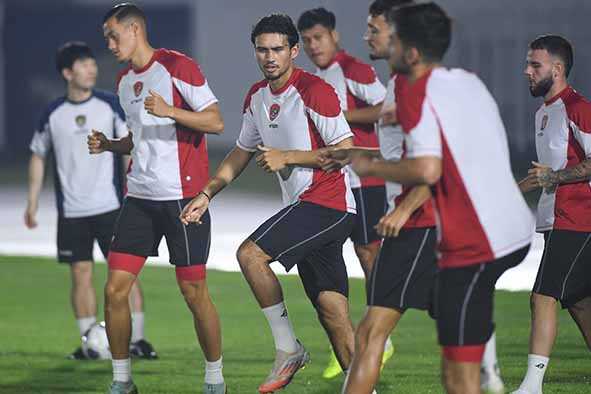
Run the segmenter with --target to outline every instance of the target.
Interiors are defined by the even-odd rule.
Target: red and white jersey
[[[404,130],[408,158],[435,156],[442,159],[442,176],[433,189],[438,214],[440,267],[444,268],[459,267],[488,262],[505,256],[529,244],[533,234],[533,217],[515,181],[511,170],[507,137],[496,102],[478,76],[461,69],[436,68],[413,83],[396,83],[397,116]]]
[[[345,111],[363,108],[379,104],[383,102],[386,92],[384,87],[379,80],[373,67],[361,61],[341,50],[335,56],[332,62],[324,69],[317,68],[316,74],[334,87],[340,101],[341,109]],[[378,147],[378,141],[374,124],[350,124],[351,129],[354,135],[354,142],[355,146]],[[352,187],[379,186],[384,185],[382,178],[368,177],[361,179],[350,169],[350,175]]]
[[[208,180],[208,162],[205,133],[183,127],[170,118],[162,118],[148,114],[144,107],[144,101],[151,90],[162,96],[169,105],[192,111],[201,111],[217,101],[195,61],[181,53],[165,49],[158,49],[146,66],[138,70],[129,67],[120,74],[118,85],[118,92],[121,105],[125,112],[128,126],[133,134],[134,147],[131,153],[132,161],[127,177],[127,194],[133,197],[154,200],[174,200],[196,196]]]
[[[539,162],[557,170],[573,167],[583,161],[591,158],[591,103],[569,86],[541,106],[535,115],[536,149]],[[538,206],[536,230],[541,232],[553,229],[587,232],[591,232],[591,183],[587,181],[576,183],[562,184],[553,190],[542,190]]]
[[[392,161],[399,161],[405,154],[404,133],[400,124],[384,124],[382,117],[378,124],[378,132],[380,152],[384,159]],[[404,225],[404,228],[432,227],[436,225],[436,219],[432,200],[429,200],[414,212]],[[411,188],[395,182],[386,181],[386,193],[388,205],[388,213],[392,212],[395,208],[406,196]],[[382,107],[382,114],[386,111],[391,110],[395,105],[395,97],[396,75],[393,75],[388,82],[386,95]],[[403,77],[402,81],[404,84],[405,80]]]
[[[296,68],[285,85],[277,91],[272,91],[266,80],[253,84],[245,99],[242,128],[237,143],[238,148],[255,153],[258,144],[281,150],[300,150],[309,151],[336,144],[353,136],[341,110],[338,98],[332,86],[312,74]],[[339,171],[329,172],[318,169],[295,167],[285,175],[277,174],[281,186],[284,204],[289,205],[299,200],[313,203],[337,210],[355,213],[356,208],[347,171],[343,169]]]

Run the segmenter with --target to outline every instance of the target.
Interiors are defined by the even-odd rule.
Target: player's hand
[[[400,209],[395,209],[395,210],[383,216],[379,221],[375,228],[378,234],[383,237],[397,237],[400,231],[406,223],[410,217],[409,213],[404,210]]]
[[[200,193],[187,204],[183,209],[179,217],[179,218],[184,225],[188,225],[192,223],[202,224],[201,217],[206,211],[209,205],[209,199],[204,193]]]
[[[24,221],[27,228],[31,229],[36,228],[38,224],[36,220],[37,206],[38,205],[29,203],[26,208],[24,216]]]
[[[396,114],[396,108],[395,104],[393,104],[386,107],[383,107],[380,116],[381,124],[384,125],[396,125],[398,122]]]
[[[320,153],[318,157],[318,163],[322,170],[329,172],[339,170],[350,163],[350,149],[344,148],[328,147],[330,148],[324,148]]]
[[[256,164],[263,169],[268,172],[277,172],[283,170],[287,167],[287,159],[285,153],[279,150],[271,148],[261,145],[257,145],[257,149],[261,152],[256,158]]]
[[[534,167],[528,170],[528,178],[530,175],[533,179],[533,184],[537,186],[552,191],[557,184],[558,180],[553,171],[551,167],[532,161]]]
[[[88,149],[90,154],[98,154],[109,150],[110,142],[106,136],[102,133],[93,129],[90,134],[87,138]]]
[[[534,190],[540,187],[536,176],[532,175],[529,175],[517,183],[522,193],[526,193]]]
[[[356,174],[360,177],[364,177],[372,175],[371,173],[372,169],[373,158],[371,156],[358,154],[360,155],[355,155],[352,159],[351,163],[351,167]]]
[[[145,98],[144,105],[145,110],[151,115],[158,117],[172,117],[174,107],[166,103],[166,102],[159,94],[152,90],[148,90],[150,95]]]

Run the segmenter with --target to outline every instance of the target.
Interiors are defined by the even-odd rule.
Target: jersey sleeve
[[[435,110],[426,97],[423,101],[420,114],[416,123],[413,127],[406,129],[410,131],[405,133],[406,153],[408,158],[414,158],[428,156],[442,157],[442,149],[441,136],[436,116]]]
[[[583,149],[586,159],[591,159],[591,103],[584,101],[580,101],[580,102],[570,108],[569,107],[568,115],[571,129],[574,137],[581,147]]]
[[[188,57],[183,56],[179,56],[175,62],[172,74],[172,81],[184,99],[194,111],[198,112],[203,110],[212,104],[217,103],[218,101],[209,86],[197,63]]]
[[[41,117],[38,125],[35,131],[30,144],[30,150],[35,154],[41,157],[45,158],[51,150],[52,145],[49,118],[49,115],[46,111]]]
[[[249,91],[246,96],[243,107],[243,117],[241,129],[239,136],[235,144],[241,149],[250,152],[255,152],[257,149],[257,145],[263,144],[262,139],[255,122],[254,119],[251,106],[251,100],[252,96],[258,89],[257,85],[254,85]]]
[[[310,86],[304,97],[307,112],[326,146],[337,144],[347,138],[353,137],[350,127],[341,109],[339,99],[333,88],[325,82],[319,83]]]
[[[383,102],[386,94],[386,89],[377,77],[375,70],[369,65],[359,63],[355,63],[348,71],[345,76],[347,86],[351,93],[357,98],[373,106]]]

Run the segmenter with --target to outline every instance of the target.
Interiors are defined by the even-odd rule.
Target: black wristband
[[[198,194],[202,194],[209,200],[207,201],[211,201],[211,197],[205,192],[204,191],[200,191],[201,192]]]

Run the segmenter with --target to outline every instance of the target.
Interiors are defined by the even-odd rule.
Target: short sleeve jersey
[[[411,84],[407,83],[403,93],[398,90],[406,85],[397,83],[396,101],[398,119],[403,127],[408,158],[434,156],[442,159],[442,174],[434,189],[440,234],[438,250],[440,254],[439,266],[443,268],[459,267],[489,262],[507,255],[531,243],[533,228],[533,217],[515,181],[511,170],[507,137],[496,102],[477,76],[461,69],[436,68]]]
[[[400,124],[384,124],[381,118],[378,127],[378,132],[380,152],[384,159],[392,161],[399,161],[405,154],[404,134]],[[407,221],[404,226],[406,228],[411,228],[432,227],[436,225],[434,209],[432,200],[429,200],[416,210]],[[412,187],[407,187],[395,182],[386,181],[386,193],[388,205],[388,211],[392,212],[395,208],[407,195]],[[390,79],[387,86],[387,91],[382,108],[382,112],[389,110],[395,105],[395,89],[397,78],[394,74]],[[406,79],[402,78],[399,80],[403,85]],[[404,88],[400,89],[402,95]]]
[[[333,87],[318,77],[296,68],[284,86],[277,91],[272,91],[267,81],[262,81],[253,85],[246,96],[243,111],[243,122],[237,145],[241,149],[255,153],[259,144],[281,150],[314,150],[338,143],[353,136],[341,110],[339,100]],[[289,205],[301,200],[338,210],[355,213],[356,209],[348,174],[345,169],[333,172],[328,172],[315,168],[294,167],[289,173],[277,173],[282,191],[284,204]]]
[[[43,112],[30,144],[31,152],[43,158],[53,154],[54,174],[54,184],[58,213],[60,217],[71,218],[88,217],[119,209],[122,192],[122,166],[118,156],[111,153],[92,155],[88,154],[87,137],[93,129],[101,131],[109,138],[117,138],[127,135],[127,128],[117,96],[106,92],[95,90],[89,98],[82,102],[73,102],[64,97],[54,100]]]
[[[570,86],[545,103],[538,110],[535,117],[536,149],[539,163],[550,166],[554,171],[573,167],[585,160],[591,159],[591,103]],[[536,230],[541,232],[555,229],[585,232],[591,232],[591,183],[587,181],[574,183],[562,184],[552,190],[543,189],[538,204]]]
[[[334,87],[340,101],[341,109],[345,111],[364,108],[382,103],[387,92],[378,78],[374,69],[369,65],[341,50],[335,56],[331,63],[325,68],[316,70],[316,74]],[[350,124],[351,129],[354,135],[354,142],[355,146],[372,147],[378,147],[378,142],[375,125],[359,124]],[[384,185],[384,181],[380,178],[372,177],[359,178],[353,171],[349,171],[352,187],[379,186]]]
[[[125,112],[132,135],[134,147],[131,153],[132,161],[127,178],[127,194],[133,197],[152,200],[175,200],[195,196],[207,183],[209,175],[207,150],[205,133],[187,128],[177,123],[173,119],[151,115],[144,109],[144,99],[153,91],[162,96],[167,103],[181,109],[199,112],[218,101],[210,88],[197,63],[185,55],[175,51],[164,49],[157,49],[148,64],[141,69],[126,68],[119,76],[118,91],[121,104]]]

